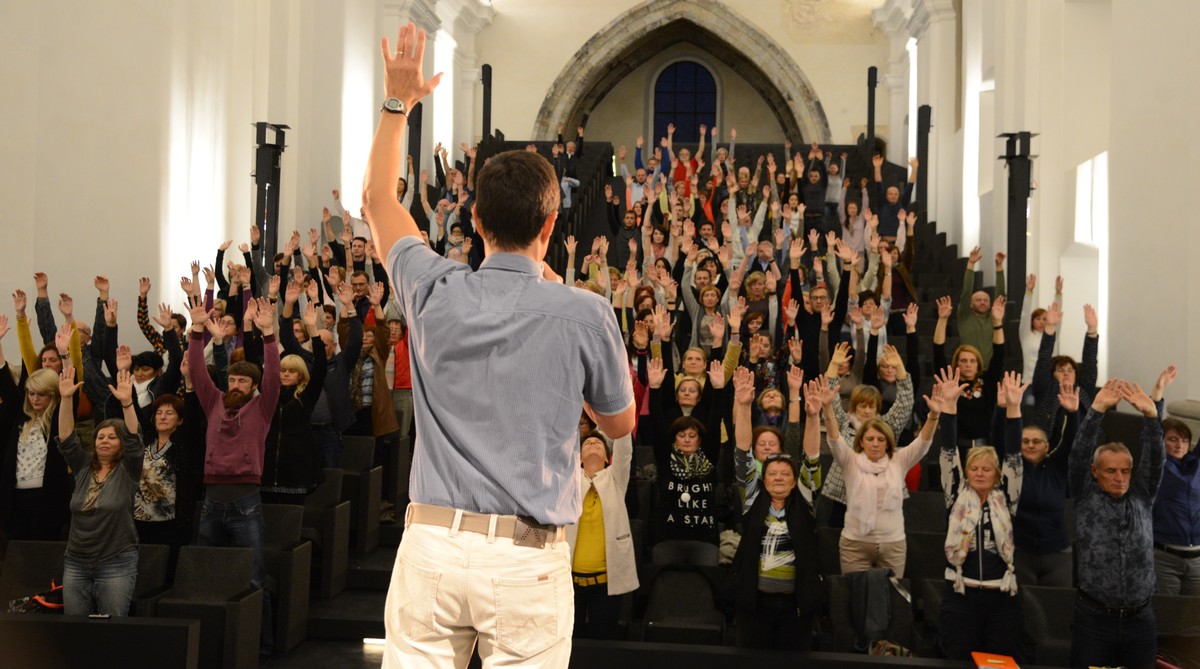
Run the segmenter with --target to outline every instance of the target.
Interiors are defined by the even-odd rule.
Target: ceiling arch
[[[748,82],[762,97],[775,114],[783,131],[796,142],[830,142],[828,120],[813,88],[791,56],[766,35],[721,3],[695,0],[665,0],[637,6],[611,22],[584,44],[562,70],[547,93],[536,119],[532,135],[537,140],[554,139],[559,122],[570,127],[579,124],[612,88],[634,70],[670,46],[685,42],[699,45]]]

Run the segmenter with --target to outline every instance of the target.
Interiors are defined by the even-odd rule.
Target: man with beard
[[[254,549],[255,561],[251,584],[263,590],[260,655],[269,655],[273,649],[272,618],[263,557],[264,530],[259,490],[267,435],[280,392],[280,357],[275,335],[276,311],[265,299],[247,304],[247,311],[253,311],[254,324],[262,334],[264,363],[262,371],[252,363],[241,361],[230,364],[227,371],[227,391],[223,394],[207,373],[192,374],[194,389],[207,419],[204,477],[206,491],[199,527],[199,545],[246,547]],[[187,355],[190,369],[204,371],[203,344],[204,328],[210,316],[202,304],[191,309],[191,340]],[[255,396],[265,375],[268,381]]]

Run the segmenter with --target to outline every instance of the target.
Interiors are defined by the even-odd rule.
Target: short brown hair
[[[258,387],[261,382],[261,371],[257,365],[243,360],[229,364],[227,371],[227,376],[243,376],[251,379],[253,386]]]
[[[556,213],[560,205],[560,190],[553,168],[545,158],[538,154],[521,151],[506,151],[490,158],[476,176],[475,212],[477,221],[482,224],[481,232],[500,250],[514,250],[526,247],[537,238],[547,218]]]
[[[1185,422],[1177,418],[1171,417],[1167,417],[1162,420],[1164,435],[1168,431],[1174,431],[1188,443],[1190,448],[1193,436],[1191,429]]]

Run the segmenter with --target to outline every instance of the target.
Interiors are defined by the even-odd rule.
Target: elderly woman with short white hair
[[[1020,497],[1023,471],[1021,400],[1028,383],[1022,385],[1020,374],[1008,372],[997,393],[999,406],[1006,412],[1003,440],[997,440],[996,446],[977,446],[970,449],[962,463],[957,447],[957,422],[949,419],[942,424],[940,462],[948,515],[948,527],[945,545],[947,586],[942,605],[940,627],[943,651],[948,659],[969,659],[973,650],[1021,658],[1022,612],[1015,569],[1015,548],[1013,525]],[[950,417],[957,413],[957,397],[946,396],[940,409]]]

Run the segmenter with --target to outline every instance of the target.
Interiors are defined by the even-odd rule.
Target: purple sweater
[[[204,484],[260,484],[267,435],[280,392],[279,376],[280,360],[274,334],[263,336],[264,366],[262,377],[268,382],[259,386],[259,393],[235,412],[224,408],[224,395],[206,371],[202,348],[203,334],[192,331],[190,335],[192,342],[187,352],[194,387],[208,420],[204,474]]]

